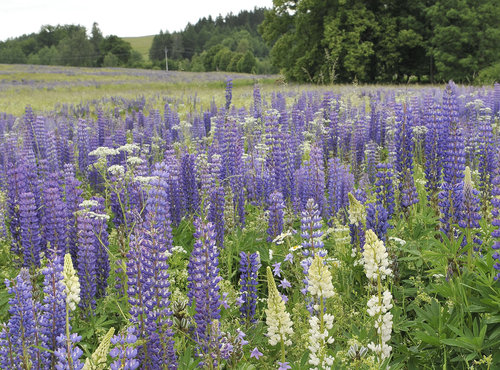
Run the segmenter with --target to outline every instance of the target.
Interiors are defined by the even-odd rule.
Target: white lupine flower
[[[326,299],[334,296],[334,290],[332,282],[332,277],[330,272],[327,266],[323,263],[323,258],[316,254],[309,269],[308,275],[309,281],[308,290],[311,294],[313,296]]]
[[[114,176],[121,177],[124,175],[125,171],[124,167],[120,165],[113,165],[108,168],[108,172],[112,175]]]
[[[66,303],[70,310],[75,310],[76,306],[80,301],[80,285],[78,277],[76,272],[73,266],[72,260],[70,254],[66,254],[64,258],[63,279],[63,283],[65,287]]]
[[[333,315],[325,315],[324,322],[325,327],[321,333],[320,320],[317,316],[312,316],[309,320],[310,327],[309,332],[309,344],[308,348],[310,352],[309,357],[309,364],[316,366],[320,366],[326,370],[330,368],[335,358],[326,354],[326,344],[331,344],[334,342],[334,338],[329,336],[328,330],[332,328],[333,324]]]
[[[104,370],[107,366],[107,356],[108,356],[111,339],[113,336],[115,330],[112,326],[109,330],[100,343],[98,347],[92,355],[90,359],[87,358],[83,367],[83,370]]]
[[[112,155],[118,155],[119,153],[119,151],[115,149],[107,147],[98,147],[98,148],[90,152],[89,155],[90,156],[104,157]]]
[[[367,230],[365,235],[366,241],[363,253],[363,257],[366,276],[371,280],[378,283],[378,294],[372,295],[368,301],[367,306],[367,312],[371,317],[375,317],[374,325],[377,331],[378,339],[378,344],[371,342],[368,346],[379,358],[381,362],[390,355],[392,347],[386,344],[390,341],[392,330],[392,315],[389,311],[393,307],[392,302],[392,295],[389,290],[385,290],[382,294],[382,286],[381,281],[387,277],[392,275],[392,271],[389,267],[388,255],[384,245],[372,230]]]
[[[380,275],[381,280],[385,279],[388,276],[392,276],[392,271],[389,267],[388,255],[384,243],[378,239],[377,235],[370,229],[366,231],[365,238],[366,240],[363,253],[365,272],[368,279],[376,281]]]
[[[350,193],[348,194],[349,202],[349,208],[348,212],[349,216],[349,222],[355,226],[359,226],[365,224],[366,220],[366,211],[365,206]]]
[[[293,323],[288,312],[286,313],[285,304],[276,286],[270,267],[268,265],[267,270],[268,292],[268,300],[267,298],[268,307],[265,311],[266,315],[266,323],[268,327],[267,335],[269,339],[269,343],[274,346],[283,340],[284,344],[288,346],[292,344],[289,336],[293,334],[293,330],[292,327]]]

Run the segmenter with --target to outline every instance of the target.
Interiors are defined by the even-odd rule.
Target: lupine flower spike
[[[281,364],[285,363],[285,346],[288,346],[292,344],[289,336],[293,334],[292,324],[293,324],[287,311],[286,313],[285,304],[276,286],[270,267],[268,266],[266,271],[267,275],[268,289],[268,307],[265,311],[266,315],[266,323],[268,327],[267,335],[269,339],[269,343],[273,346],[281,342]]]
[[[365,272],[368,279],[376,284],[377,294],[371,296],[368,302],[368,307],[367,312],[371,317],[375,317],[375,326],[378,338],[377,343],[371,342],[367,346],[377,355],[380,364],[389,357],[392,347],[387,344],[391,338],[392,326],[392,314],[389,312],[392,307],[392,295],[388,289],[383,290],[382,281],[388,277],[392,276],[392,271],[389,267],[388,254],[383,242],[379,240],[375,233],[371,229],[366,231],[366,243],[363,253]]]

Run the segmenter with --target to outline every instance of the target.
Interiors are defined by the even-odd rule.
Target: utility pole
[[[168,50],[166,46],[165,49],[165,56],[166,68],[166,72],[168,72],[168,60],[167,56]]]

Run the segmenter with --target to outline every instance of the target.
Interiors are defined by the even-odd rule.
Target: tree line
[[[358,81],[370,83],[379,82],[407,82],[413,80],[425,82],[439,82],[451,80],[458,82],[487,82],[500,79],[500,8],[497,0],[273,0],[273,8],[265,12],[265,18],[259,29],[269,47],[272,62],[288,79],[303,82],[325,83]]]
[[[89,36],[85,27],[80,25],[60,25],[54,26],[48,25],[42,26],[38,33],[33,33],[10,39],[0,43],[0,63],[15,64],[34,64],[94,67],[132,67],[141,66],[142,60],[141,54],[133,50],[130,44],[116,35],[111,35],[104,37],[97,23],[94,23]]]
[[[258,31],[258,27],[264,19],[265,8],[255,8],[251,10],[244,10],[235,15],[231,13],[224,17],[220,15],[214,19],[210,16],[202,18],[194,24],[188,24],[183,31],[175,32],[162,31],[154,37],[149,54],[150,59],[158,68],[165,68],[165,49],[167,49],[169,68],[193,71],[228,71],[250,73],[268,73],[277,71],[271,66],[269,56],[269,48]]]

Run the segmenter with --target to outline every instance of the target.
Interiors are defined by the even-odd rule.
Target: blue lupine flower
[[[204,356],[211,352],[213,343],[217,341],[217,338],[212,338],[214,320],[220,320],[220,305],[219,282],[221,278],[219,274],[218,262],[219,252],[215,243],[215,238],[214,225],[209,222],[207,223],[196,217],[194,223],[196,230],[194,234],[195,240],[194,247],[188,265],[188,294],[190,305],[194,305],[195,311],[194,320],[196,325],[194,338],[195,337],[198,344],[199,355]]]
[[[240,252],[240,281],[241,289],[240,287],[242,303],[240,308],[241,318],[248,322],[253,322],[256,308],[257,298],[258,272],[260,265],[259,253],[252,253]]]
[[[268,227],[267,231],[268,235],[267,241],[270,242],[279,235],[283,232],[283,223],[284,211],[285,205],[284,205],[282,193],[278,191],[274,191],[271,195],[269,201],[269,206]]]

